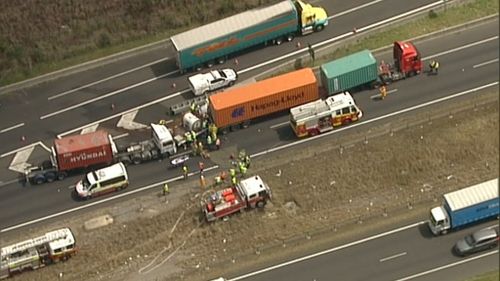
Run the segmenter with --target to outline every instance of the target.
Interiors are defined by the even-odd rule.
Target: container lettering
[[[75,162],[85,161],[88,159],[93,159],[105,157],[107,154],[105,150],[102,151],[89,153],[83,153],[76,156],[70,158],[70,162],[74,163]]]
[[[284,97],[281,97],[281,100],[278,99],[273,101],[258,105],[252,105],[251,108],[252,112],[259,110],[265,110],[266,108],[273,107],[278,107],[281,103],[296,102],[296,101],[304,98],[304,91],[300,93],[295,95],[288,95]]]

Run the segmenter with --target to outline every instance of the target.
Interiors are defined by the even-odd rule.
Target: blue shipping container
[[[444,206],[450,217],[452,229],[464,226],[468,224],[498,216],[499,214],[500,203],[498,195],[498,179],[494,180],[449,193],[444,195],[445,199]]]
[[[225,58],[231,54],[268,41],[290,34],[295,34],[298,30],[298,14],[293,2],[288,0],[268,7],[254,9],[172,36],[171,40],[176,51],[176,58],[179,69],[186,70],[203,64],[210,61],[215,61],[221,58]]]

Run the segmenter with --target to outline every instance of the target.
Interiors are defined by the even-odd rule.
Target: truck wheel
[[[294,35],[293,34],[289,34],[289,36],[288,34],[286,39],[289,43],[290,42],[294,39]]]
[[[65,179],[67,175],[65,172],[60,172],[59,174],[58,172],[57,178],[60,182],[61,181]]]
[[[141,160],[140,157],[134,157],[132,160],[133,164],[137,165],[140,164],[141,164]]]
[[[256,207],[259,208],[263,208],[266,204],[266,202],[262,200],[263,201],[259,201],[256,203]]]
[[[49,173],[48,173],[45,175],[46,181],[50,183],[55,181],[56,177],[56,174],[51,172]]]
[[[316,31],[314,32],[319,32],[323,30],[324,28],[324,26],[323,25],[320,25],[316,26],[314,30]]]
[[[45,180],[44,176],[40,175],[34,178],[34,183],[38,185],[42,184],[46,181]]]
[[[208,69],[209,68],[210,68],[214,66],[214,61],[210,61],[206,63]]]
[[[283,39],[282,38],[279,38],[275,39],[275,44],[277,45],[281,45],[283,41]]]
[[[222,64],[225,63],[226,59],[223,57],[221,57],[217,59],[218,64]]]

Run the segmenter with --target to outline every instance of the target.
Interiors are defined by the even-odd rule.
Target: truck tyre
[[[223,57],[221,57],[217,59],[218,64],[222,64],[225,63],[226,59]]]
[[[42,175],[37,175],[34,179],[34,183],[38,185],[43,184],[45,181],[45,177]]]
[[[323,30],[324,28],[324,26],[323,25],[320,25],[316,26],[314,30],[316,31],[314,32],[319,32]]]
[[[259,200],[256,204],[256,207],[261,209],[262,207],[263,209],[266,204],[266,201],[262,200],[260,202]]]
[[[294,35],[292,34],[288,34],[286,39],[289,43],[290,42],[294,39]]]
[[[239,130],[240,128],[240,124],[235,124],[230,126],[230,130],[234,132]]]
[[[67,174],[65,172],[61,172],[57,174],[57,179],[60,181],[64,180],[66,178]]]
[[[283,41],[283,39],[281,38],[276,38],[275,41],[276,46],[277,45],[281,45]]]
[[[137,165],[140,164],[141,164],[141,158],[137,156],[135,156],[135,158],[134,156],[132,160],[133,164]]]
[[[213,62],[215,61],[209,61],[206,63],[207,67],[208,68],[209,68],[213,67],[215,63]]]
[[[56,179],[56,174],[52,172],[48,172],[50,173],[45,174],[46,181],[49,183],[54,182]]]

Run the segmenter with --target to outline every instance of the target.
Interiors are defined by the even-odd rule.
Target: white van
[[[86,174],[85,177],[76,184],[76,191],[79,197],[84,198],[88,198],[93,197],[117,190],[119,190],[127,187],[129,183],[126,168],[122,162],[106,167]]]

